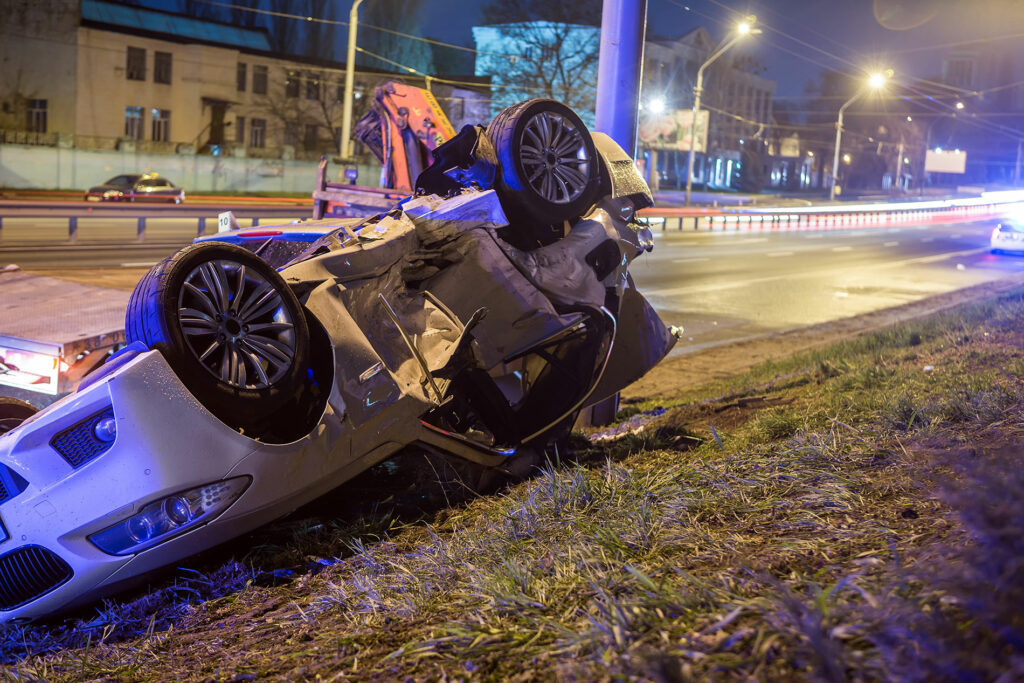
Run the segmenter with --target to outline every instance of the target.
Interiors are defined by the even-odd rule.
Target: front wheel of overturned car
[[[220,420],[248,435],[259,436],[276,410],[301,393],[309,363],[309,330],[304,312],[294,293],[271,266],[248,250],[227,243],[207,243],[188,246],[154,267],[137,285],[131,297],[126,317],[126,334],[129,342],[140,341],[161,352],[187,389]]]
[[[594,142],[582,120],[567,106],[554,100],[538,98],[519,103],[500,112],[485,129],[495,147],[500,165],[497,189],[502,198],[528,218],[545,225],[558,225],[583,214],[596,200],[599,187],[599,163]]]
[[[0,435],[10,431],[22,423],[24,420],[38,412],[35,406],[25,401],[13,398],[0,396]]]

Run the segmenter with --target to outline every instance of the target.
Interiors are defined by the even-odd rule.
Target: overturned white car
[[[156,266],[135,288],[125,320],[129,345],[84,381],[76,392],[36,414],[16,401],[0,401],[0,620],[35,618],[90,601],[152,570],[244,533],[311,500],[402,450],[412,448],[456,459],[481,478],[508,470],[569,430],[579,410],[612,395],[647,371],[667,353],[675,339],[627,277],[630,260],[653,247],[649,230],[635,220],[635,211],[653,202],[630,158],[605,135],[588,133],[573,112],[550,100],[531,100],[504,111],[487,129],[470,127],[434,153],[435,163],[419,177],[422,193],[377,218],[317,221],[236,231],[201,240]]]

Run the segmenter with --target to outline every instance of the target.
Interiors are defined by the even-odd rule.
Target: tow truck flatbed
[[[68,281],[58,278],[18,271],[2,271],[0,277],[0,392],[12,394],[7,388],[55,396],[71,391],[86,373],[101,363],[108,353],[125,342],[124,317],[130,292]]]

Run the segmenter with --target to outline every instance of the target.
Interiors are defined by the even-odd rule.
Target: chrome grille
[[[52,591],[70,579],[73,573],[69,565],[53,552],[40,546],[30,545],[18,548],[0,557],[0,610],[10,610],[32,601]]]

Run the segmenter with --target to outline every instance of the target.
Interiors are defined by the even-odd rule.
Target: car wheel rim
[[[288,311],[280,294],[268,280],[252,268],[230,260],[212,260],[199,265],[189,273],[179,294],[178,321],[182,334],[191,351],[207,371],[221,381],[237,389],[265,389],[289,373],[295,358],[294,321]]]
[[[580,131],[571,121],[560,115],[548,112],[540,112],[528,120],[523,130],[520,148],[520,159],[528,184],[545,200],[558,204],[568,204],[583,195],[589,185],[589,166],[591,162],[588,148]]]

